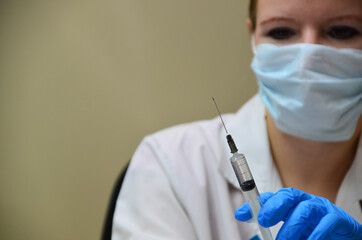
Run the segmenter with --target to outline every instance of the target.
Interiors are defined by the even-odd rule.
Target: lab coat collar
[[[361,186],[362,180],[362,136],[361,134],[354,161],[343,181],[338,193],[336,201],[336,205],[341,207],[347,212],[355,218],[358,222],[362,223],[362,215],[360,214],[362,210],[362,206],[359,204],[362,199],[362,188]]]

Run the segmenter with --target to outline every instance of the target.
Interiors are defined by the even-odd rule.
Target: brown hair
[[[256,12],[257,4],[257,0],[250,0],[249,7],[249,18],[251,21],[252,25],[252,29],[255,30],[256,26]]]

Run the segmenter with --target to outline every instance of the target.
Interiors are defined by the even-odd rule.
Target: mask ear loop
[[[256,47],[255,41],[255,37],[254,32],[251,36],[251,47],[254,54],[255,56],[257,52]]]

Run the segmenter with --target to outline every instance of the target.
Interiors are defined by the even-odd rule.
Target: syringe
[[[232,137],[228,132],[226,128],[223,120],[214,98],[212,98],[214,102],[227,135],[226,138],[232,154],[233,154],[230,160],[234,171],[240,186],[244,197],[249,202],[253,217],[253,220],[258,224],[260,231],[263,240],[273,240],[271,233],[269,228],[265,228],[260,225],[257,220],[257,217],[261,208],[263,204],[260,198],[259,192],[257,188],[254,180],[246,160],[244,154],[238,153],[238,150]]]

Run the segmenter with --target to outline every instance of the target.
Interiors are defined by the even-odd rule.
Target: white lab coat
[[[248,240],[252,238],[259,232],[255,224],[237,222],[234,217],[234,212],[244,201],[238,184],[229,160],[231,155],[225,139],[225,132],[218,117],[212,120],[195,122],[174,127],[161,131],[145,138],[136,151],[132,159],[117,202],[114,219],[113,240],[138,239],[164,239],[170,240],[185,239],[189,240],[196,239],[204,240],[219,239],[225,240],[242,239]],[[282,187],[281,181],[271,156],[264,117],[265,109],[257,94],[235,114],[227,114],[223,116],[226,125],[240,151],[245,154],[250,168],[260,192],[275,192]],[[338,193],[336,204],[362,224],[362,215],[359,201],[362,197],[362,140],[358,147],[356,158],[343,183]],[[274,238],[281,224],[271,228]]]

